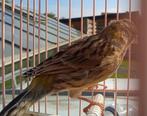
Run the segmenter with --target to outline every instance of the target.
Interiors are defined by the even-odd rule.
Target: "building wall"
[[[93,18],[92,16],[90,17],[84,17],[83,20],[83,33],[90,35],[93,34]],[[98,33],[104,28],[105,19],[105,15],[103,14],[100,16],[96,16],[95,19],[95,32]],[[81,18],[73,18],[71,21],[71,26],[76,29],[79,30],[81,30]],[[135,22],[137,24],[139,13],[140,12],[135,11],[137,12],[132,12],[132,14],[131,14],[133,22]],[[107,17],[108,17],[107,19],[107,23],[111,20],[116,20],[117,15],[115,14],[109,14],[108,12]],[[120,13],[119,15],[119,19],[129,18],[129,13],[127,12],[125,13]],[[68,25],[69,25],[69,20],[67,19],[61,19],[60,21],[65,24]]]
[[[80,31],[81,29],[81,19],[77,19],[79,20],[72,20],[71,23],[71,27],[76,29]],[[87,34],[87,28],[88,24],[87,26],[87,20],[89,19],[83,19],[83,33]],[[60,20],[60,22],[65,24],[69,26],[69,20]]]

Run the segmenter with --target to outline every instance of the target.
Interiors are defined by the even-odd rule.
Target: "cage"
[[[0,94],[1,98],[0,105],[0,110],[13,99],[25,88],[29,85],[30,81],[29,79],[26,83],[21,76],[23,72],[30,69],[49,57],[53,56],[57,52],[67,46],[70,46],[73,42],[86,36],[97,34],[104,28],[107,27],[108,23],[112,20],[118,20],[122,19],[127,18],[135,23],[137,23],[139,19],[138,18],[140,14],[139,4],[139,0],[2,0],[0,3],[0,47],[1,45],[0,56],[1,61],[0,64]],[[138,100],[137,93],[139,89],[138,85],[139,81],[136,75],[135,62],[135,50],[136,46],[132,45],[129,49],[121,66],[114,75],[103,82],[98,83],[98,85],[87,89],[87,90],[82,92],[82,96],[84,96],[90,99],[93,96],[97,94],[103,94],[104,98],[104,102],[105,110],[111,111],[113,115],[118,116],[138,116]],[[84,116],[83,108],[87,106],[87,102],[80,100],[76,99],[72,99],[68,96],[68,92],[66,91],[53,96],[47,96],[40,100],[31,107],[29,111],[48,114],[55,114],[61,116]]]

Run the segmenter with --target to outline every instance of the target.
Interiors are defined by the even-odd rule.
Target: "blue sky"
[[[85,16],[89,16],[93,15],[93,0],[83,0],[83,15]],[[69,17],[68,13],[69,7],[69,0],[59,0],[60,2],[60,18],[64,18],[63,17],[67,18]],[[80,0],[71,0],[72,2],[72,15],[70,16],[75,17],[80,17],[81,15],[81,11],[80,13],[81,7]],[[96,15],[100,15],[101,13],[105,11],[105,0],[95,0],[96,2]],[[107,0],[107,12],[109,12],[113,13],[117,11],[116,7],[117,5],[117,0]],[[55,14],[57,14],[57,0],[48,0],[48,8],[49,12],[51,12]],[[129,7],[129,0],[118,0],[120,1],[119,4],[119,10],[120,12],[124,12],[128,11]],[[132,10],[137,10],[139,9],[139,5],[138,5],[139,0],[131,0],[132,2]],[[41,11],[42,13],[45,12],[45,0],[41,0]],[[27,7],[27,0],[23,0],[23,6],[26,7]],[[28,0],[30,1],[30,6],[32,10],[33,7],[33,0]],[[36,0],[36,9],[38,9],[38,3],[39,3],[38,1],[40,0]],[[19,4],[20,0],[15,0],[15,3],[18,4]]]

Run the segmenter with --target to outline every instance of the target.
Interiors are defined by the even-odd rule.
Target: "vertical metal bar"
[[[139,99],[139,108],[138,106],[139,113],[137,113],[141,116],[147,116],[147,89],[146,91],[147,85],[147,59],[146,61],[147,57],[147,52],[146,54],[147,48],[147,44],[146,46],[147,40],[147,30],[146,32],[147,28],[147,8],[146,6],[147,0],[141,0],[140,2],[141,6],[140,10],[142,15],[141,15],[140,19],[141,18],[137,23],[139,34],[139,41],[137,46],[138,46],[136,50],[137,50],[137,52],[136,56],[138,60],[137,63],[138,61],[137,72],[137,76],[139,80],[140,78],[140,90],[138,95]]]
[[[26,54],[27,58],[26,62],[27,66],[27,71],[29,68],[29,19],[30,14],[30,10],[29,6],[30,8],[29,4],[30,6],[29,1],[31,0],[27,0],[27,50]],[[29,85],[29,80],[27,80],[27,85]]]
[[[81,0],[81,39],[83,39],[83,0]],[[82,100],[80,98],[79,103],[79,116],[81,116],[82,103]]]
[[[128,107],[129,103],[129,89],[130,85],[131,71],[131,45],[128,52],[129,57],[128,60],[128,74],[127,87],[127,113],[126,111],[127,114],[125,115],[129,116],[128,115],[129,111],[128,113],[129,108],[128,110],[129,106]],[[131,0],[129,0],[129,19],[131,22]]]
[[[57,0],[57,52],[59,52],[59,41],[60,43],[59,33],[60,29],[59,24],[60,10],[60,0]],[[56,98],[56,113],[58,116],[59,110],[59,93],[57,93]]]
[[[11,37],[11,63],[12,71],[11,69],[12,73],[12,98],[16,97],[15,96],[15,89],[14,80],[15,82],[14,75],[14,19],[15,5],[14,0],[12,0],[12,22],[11,35],[12,39]]]
[[[56,113],[58,116],[59,110],[59,94],[57,92],[56,99]]]
[[[45,30],[46,28],[45,35],[46,40],[45,43],[45,56],[47,60],[48,56],[48,0],[46,0],[45,3],[45,13],[46,11],[45,20],[46,23],[45,24]],[[45,113],[47,113],[47,96],[45,96]]]
[[[69,45],[71,45],[71,6],[72,8],[71,2],[72,4],[71,0],[69,0]],[[70,99],[69,94],[70,90],[68,93],[68,116],[70,116]]]
[[[70,116],[70,99],[69,94],[70,90],[68,93],[68,116]]]
[[[127,114],[126,115],[128,116],[128,110],[129,106],[128,108],[129,102],[129,90],[130,84],[131,70],[131,47],[129,48],[129,52],[128,65],[128,74],[127,87]]]
[[[20,61],[19,65],[20,73],[19,79],[20,83],[20,88],[21,92],[23,88],[22,85],[22,28],[23,24],[22,13],[22,2],[23,4],[22,0],[20,0],[20,36],[19,34],[20,38],[19,43],[20,44],[19,57]]]
[[[37,0],[33,0],[33,67],[35,67],[35,59],[36,61],[35,56],[35,35],[36,37],[35,31],[35,29],[36,25],[35,27],[36,23],[35,24],[36,20],[36,12],[35,1]]]
[[[71,0],[69,0],[69,45],[71,45]]]
[[[48,55],[48,0],[46,0],[45,3],[45,13],[46,11],[45,19],[46,17],[45,22],[46,22],[45,25],[45,30],[46,28],[45,35],[46,40],[45,43],[45,51],[46,55],[45,55],[47,59]]]
[[[41,23],[40,25],[41,21],[40,23],[41,19],[41,0],[39,0],[39,4],[38,2],[39,5],[38,9],[39,7],[38,12],[38,64],[40,64],[40,27]],[[40,99],[38,102],[38,112],[40,112]]]
[[[81,0],[81,40],[83,37],[83,0]]]
[[[2,47],[1,45],[2,55],[1,53],[2,57],[2,61],[1,59],[2,63],[2,98],[3,108],[5,105],[5,100],[6,96],[5,91],[5,0],[2,0],[2,16],[1,14],[2,24],[1,28],[2,36]]]
[[[61,1],[57,0],[57,52],[59,52],[59,40],[60,42],[59,37],[59,32],[60,30],[59,27],[60,29],[59,24],[60,10],[60,2]]]
[[[93,0],[93,27],[92,31],[93,35],[96,33],[95,26],[95,6],[96,8],[95,4],[96,2],[97,1]],[[95,93],[94,89],[94,88],[91,90],[92,96],[91,96],[93,100],[94,97],[94,91]]]
[[[41,13],[41,0],[39,0],[39,4],[37,5],[39,5],[38,9],[39,7],[38,12],[38,65],[40,62],[40,25],[41,21],[40,23],[41,19],[41,15],[40,17]]]
[[[119,20],[119,0],[117,0],[117,20]]]
[[[118,76],[116,71],[115,76],[115,91],[114,96],[115,108],[116,110],[117,106],[117,78]],[[117,116],[117,111],[115,110],[115,115],[116,116]]]
[[[114,98],[115,104],[115,108],[116,110],[117,106],[117,80],[118,74],[117,76],[117,72],[116,70],[115,77],[115,92],[114,96],[115,94]],[[117,0],[117,11],[116,20],[119,20],[119,0]],[[117,116],[117,111],[115,110],[115,113],[114,115]]]
[[[132,17],[131,10],[131,2],[133,1],[129,0],[129,16],[130,22]]]
[[[79,100],[79,116],[81,116],[82,104],[82,100]]]
[[[105,16],[104,25],[106,28],[107,24],[107,0],[105,0]],[[106,94],[105,87],[105,79],[104,81],[104,87],[103,88],[104,92],[103,90],[104,94],[103,92],[104,96],[104,106],[105,104],[105,92]]]
[[[93,0],[93,33],[94,35],[96,30],[95,29],[95,0]]]
[[[104,25],[106,28],[107,24],[107,0],[105,0],[105,20]]]
[[[36,22],[35,24],[36,20],[36,4],[35,6],[36,2],[35,1],[37,0],[33,0],[33,66],[34,68],[36,63],[35,52],[35,41],[36,37],[35,39],[36,34],[35,32],[36,30],[35,31],[36,25],[35,27]],[[35,104],[33,104],[33,111],[35,111]]]

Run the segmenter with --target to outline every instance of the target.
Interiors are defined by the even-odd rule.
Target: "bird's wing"
[[[93,35],[95,36],[92,36],[84,38],[83,39],[78,41],[72,45],[68,47],[62,51],[58,52],[55,56],[44,61],[42,63],[35,67],[31,69],[24,73],[25,76],[28,77],[42,75],[49,75],[64,74],[68,73],[67,74],[75,71],[84,70],[89,70],[89,69],[94,67],[99,64],[102,59],[102,56],[97,53],[98,52],[102,53],[101,52],[98,47],[102,47],[104,46],[100,43],[102,42],[97,41],[98,37],[98,35]]]

